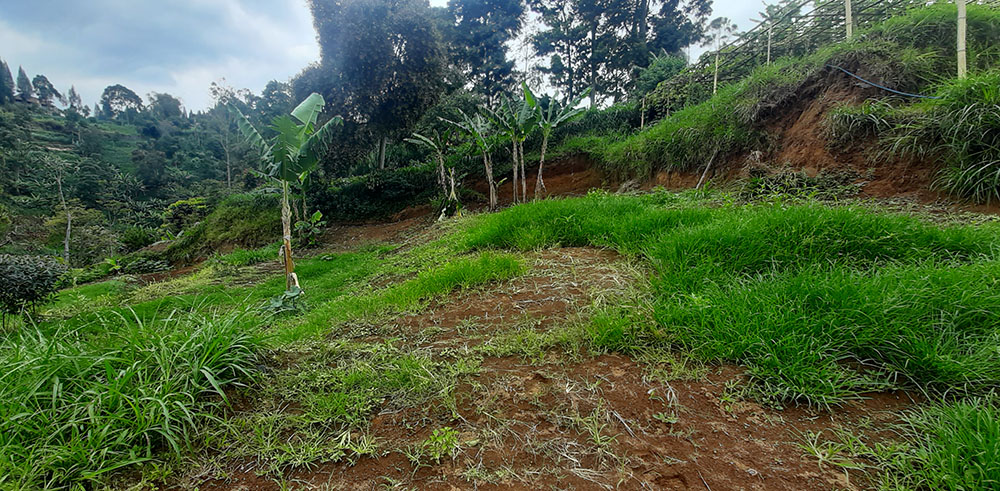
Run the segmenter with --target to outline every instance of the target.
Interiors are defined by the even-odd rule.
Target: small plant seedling
[[[439,429],[435,429],[430,437],[423,441],[421,445],[421,454],[432,459],[439,464],[442,458],[446,456],[455,457],[460,449],[460,444],[458,440],[458,431],[450,427],[444,427]]]

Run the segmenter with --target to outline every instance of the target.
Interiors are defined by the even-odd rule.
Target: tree
[[[66,104],[66,99],[45,76],[39,74],[34,77],[32,84],[37,94],[37,97],[40,103],[45,106],[51,106],[53,99],[59,100],[61,103]]]
[[[184,113],[182,102],[171,94],[152,92],[147,96],[149,102],[147,108],[148,112],[155,118],[161,120],[165,120],[182,117]]]
[[[49,176],[50,181],[55,184],[59,203],[66,220],[63,244],[63,257],[65,264],[70,265],[70,245],[73,221],[73,213],[68,203],[67,196],[69,192],[67,178],[79,170],[79,166],[75,163],[69,162],[57,157],[46,157],[43,162],[43,167]]]
[[[591,106],[609,97],[618,100],[628,95],[641,71],[652,61],[654,52],[679,56],[682,49],[701,38],[704,22],[711,10],[711,0],[530,0],[532,7],[540,13],[544,28],[532,38],[537,54],[548,57],[548,65],[540,68],[549,75],[550,83],[572,98],[586,87],[591,87]]]
[[[521,185],[520,199],[526,200],[525,166],[523,156],[523,142],[536,127],[537,120],[534,108],[535,101],[527,98],[531,93],[524,92],[526,99],[515,102],[505,97],[497,109],[486,108],[492,123],[503,132],[505,137],[511,141],[511,149],[513,169],[512,187],[513,187],[512,202],[518,202],[518,186],[519,180]]]
[[[78,93],[75,89],[75,86],[71,86],[67,94],[68,105],[70,110],[80,113],[89,112],[89,108],[83,104],[82,100]]]
[[[316,168],[322,148],[333,127],[343,122],[340,117],[333,117],[317,130],[316,126],[319,116],[325,105],[324,97],[314,92],[293,110],[290,116],[284,115],[274,119],[270,128],[278,134],[269,141],[265,140],[247,117],[235,106],[231,106],[233,111],[238,115],[237,121],[239,128],[250,145],[259,151],[266,166],[265,175],[280,182],[282,189],[282,226],[283,238],[282,255],[285,267],[287,292],[301,292],[298,279],[294,272],[291,243],[291,215],[289,203],[289,184],[301,180]]]
[[[15,91],[16,87],[8,65],[2,60],[0,60],[0,104],[2,104],[14,102]]]
[[[493,173],[492,159],[491,155],[497,144],[497,140],[492,132],[491,124],[480,114],[470,117],[463,111],[459,111],[462,117],[461,122],[447,121],[471,139],[482,158],[489,191],[489,206],[491,211],[495,211],[498,207],[497,188]]]
[[[543,108],[529,87],[524,83],[523,88],[526,99],[536,114],[536,121],[542,133],[542,140],[540,152],[540,158],[534,193],[535,200],[545,189],[543,178],[543,171],[548,141],[552,131],[561,125],[577,117],[585,111],[580,105],[583,98],[587,97],[589,88],[573,99],[561,104],[554,99],[550,100],[547,107]]]
[[[378,138],[378,166],[385,167],[385,149],[388,139],[406,135],[426,110],[438,101],[443,92],[444,49],[425,0],[355,0],[348,2],[336,0],[309,0],[320,45],[321,62],[304,70],[292,84],[297,98],[316,91],[328,100],[333,110]]]
[[[416,133],[412,134],[413,138],[407,139],[407,142],[427,148],[433,152],[438,164],[438,182],[442,189],[442,196],[446,197],[441,209],[440,218],[444,218],[451,209],[458,213],[460,209],[460,204],[456,192],[456,187],[454,171],[454,167],[448,167],[446,163],[446,156],[453,134],[452,129],[441,132],[434,130],[429,137]]]
[[[20,100],[27,103],[34,95],[34,89],[23,67],[19,67],[19,71],[17,79],[17,87],[18,93],[17,95]]]
[[[115,119],[124,114],[129,121],[132,114],[142,111],[143,107],[142,99],[133,91],[122,85],[116,84],[105,88],[100,99],[100,105],[104,115],[109,118]]]
[[[678,56],[671,55],[655,56],[652,61],[646,69],[641,70],[635,82],[632,94],[633,99],[641,99],[654,90],[659,83],[669,79],[680,73],[687,65],[686,59]]]
[[[517,35],[521,28],[525,8],[521,0],[451,0],[448,4],[448,10],[454,20],[447,37],[454,57],[469,86],[485,95],[490,103],[495,102],[500,94],[515,85],[514,76],[514,62],[507,59],[506,44]]]

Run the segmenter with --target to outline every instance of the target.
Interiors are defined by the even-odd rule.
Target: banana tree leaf
[[[301,123],[308,127],[314,127],[317,121],[319,115],[322,111],[325,105],[325,99],[319,94],[314,92],[309,96],[292,111],[291,115]]]

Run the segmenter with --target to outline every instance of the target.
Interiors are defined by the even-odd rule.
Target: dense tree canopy
[[[548,63],[540,68],[549,75],[551,84],[572,97],[586,88],[592,88],[590,104],[609,98],[620,100],[634,89],[636,79],[644,68],[653,60],[654,55],[680,55],[682,49],[699,40],[703,34],[705,21],[711,11],[711,0],[668,0],[660,2],[649,0],[618,1],[614,0],[530,0],[532,7],[540,13],[544,28],[533,37],[533,44],[538,55],[547,59]]]
[[[130,112],[137,112],[142,110],[143,106],[142,99],[134,92],[121,84],[117,84],[105,88],[102,94],[100,102],[101,108],[105,116],[113,119]]]
[[[61,102],[65,103],[65,98],[44,75],[36,75],[32,81],[32,85],[36,91],[39,102],[43,105],[48,106],[52,105],[53,99],[59,100]]]
[[[19,70],[17,80],[17,95],[20,100],[26,101],[34,97],[34,89],[29,78],[23,68],[19,66]]]
[[[0,59],[0,104],[9,103],[14,102],[15,89],[16,87],[11,72],[7,63]]]
[[[321,50],[321,62],[306,69],[294,82],[294,93],[299,101],[312,92],[320,93],[328,102],[329,114],[341,114],[347,123],[353,123],[382,141],[400,138],[408,133],[424,112],[438,101],[444,89],[443,71],[445,63],[443,46],[426,0],[361,0],[346,2],[331,0],[312,0],[310,4]]]
[[[452,57],[464,76],[468,88],[482,93],[493,102],[501,92],[509,90],[517,85],[513,61],[507,59],[505,44],[515,37],[521,28],[525,7],[521,0],[451,0],[448,5],[448,11],[453,22],[450,26],[446,26],[447,39]]]

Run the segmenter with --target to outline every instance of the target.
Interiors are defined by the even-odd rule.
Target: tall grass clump
[[[996,226],[939,226],[908,216],[880,213],[862,207],[830,207],[817,204],[725,206],[713,209],[666,192],[639,197],[600,195],[528,204],[475,220],[463,237],[465,247],[530,249],[557,245],[606,247],[645,259],[652,265],[652,300],[647,314],[637,316],[611,309],[597,315],[587,330],[593,344],[603,349],[635,350],[647,346],[680,346],[707,361],[735,362],[747,366],[755,386],[768,398],[824,406],[838,404],[867,390],[904,386],[932,392],[982,393],[1000,385],[1000,359],[995,355],[1000,338],[1000,266]]]
[[[162,318],[109,317],[82,328],[36,327],[9,334],[0,345],[0,488],[29,489],[72,486],[89,486],[126,466],[150,460],[160,451],[182,452],[201,424],[225,401],[224,386],[252,377],[261,340],[243,315],[204,316],[193,313]]]
[[[902,432],[914,444],[912,451],[896,456],[898,464],[889,468],[908,486],[915,489],[945,489],[949,490],[994,489],[1000,487],[1000,407],[996,397],[988,398],[977,398],[951,403],[939,403],[917,411],[909,416]]]
[[[638,255],[659,236],[673,232],[678,227],[706,222],[714,215],[713,209],[676,206],[683,200],[675,195],[664,193],[633,197],[594,192],[584,198],[554,199],[525,204],[497,213],[479,217],[462,237],[462,245],[470,249],[495,248],[510,248],[524,251],[555,246],[592,246],[612,248],[626,255]]]
[[[993,228],[956,227],[941,228],[910,217],[878,213],[859,207],[830,207],[817,204],[791,206],[763,205],[729,209],[707,222],[664,235],[648,248],[650,257],[660,274],[659,282],[669,284],[668,289],[683,294],[704,284],[748,279],[759,280],[782,273],[810,268],[869,270],[900,263],[914,263],[927,260],[941,262],[956,261],[963,262],[991,257],[998,242]]]

